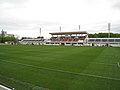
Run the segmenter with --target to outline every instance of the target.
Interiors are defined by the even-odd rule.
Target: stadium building
[[[88,35],[86,31],[79,31],[75,32],[62,32],[48,33],[52,35],[52,36],[49,41],[46,42],[46,44],[59,45],[84,45],[84,41],[87,36]]]
[[[26,45],[28,44],[29,45],[43,45],[44,43],[44,38],[35,38],[31,39],[23,39],[18,43]]]
[[[14,34],[7,34],[7,32],[5,31],[3,31],[3,28],[1,32],[0,31],[0,36],[7,37],[7,36],[10,37],[14,37]]]
[[[120,38],[90,38],[88,37],[88,33],[85,31],[78,31],[74,32],[58,32],[48,33],[51,34],[51,38],[47,40],[43,39],[45,38],[28,39],[24,39],[19,42],[22,44],[26,44],[41,45],[59,45],[74,46],[120,46]]]
[[[85,41],[89,46],[120,46],[120,38],[86,38]]]

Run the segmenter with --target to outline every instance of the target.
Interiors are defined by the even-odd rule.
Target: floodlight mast
[[[111,23],[108,23],[108,38],[110,38],[110,35]]]
[[[41,36],[41,26],[40,28],[40,38]]]
[[[61,25],[60,27],[60,33],[61,31]]]
[[[79,32],[80,30],[80,24],[79,26]]]

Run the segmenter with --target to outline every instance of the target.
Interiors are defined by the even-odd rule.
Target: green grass
[[[120,90],[120,67],[118,67],[117,63],[120,62],[120,48],[110,47],[86,47],[58,46],[18,46],[9,46],[1,45],[0,48],[0,82],[1,82],[15,88],[17,90],[43,90],[47,89],[54,90]],[[44,89],[39,89],[42,87]]]

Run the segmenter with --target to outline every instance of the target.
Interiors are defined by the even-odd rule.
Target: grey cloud
[[[114,5],[114,7],[120,9],[120,3],[118,3]]]
[[[112,27],[111,32],[116,33],[120,33],[120,26],[114,28],[113,29]]]
[[[0,4],[6,3],[10,3],[19,4],[27,2],[29,0],[0,0]]]
[[[7,10],[19,8],[25,8],[25,4],[30,0],[0,0],[0,9],[1,13]],[[6,6],[4,7],[5,4],[8,4],[8,5],[8,6]],[[9,7],[9,5],[9,3],[10,5]]]
[[[56,22],[41,21],[37,20],[31,20],[33,21],[29,20],[23,20],[15,19],[11,19],[5,18],[7,19],[0,19],[0,29],[3,29],[1,28],[8,30],[34,30],[35,29],[36,30],[41,27],[45,27],[44,28],[49,26],[60,25],[60,23]]]
[[[120,9],[120,1],[119,0],[115,0],[113,6],[113,8]]]
[[[120,33],[120,21],[116,21],[116,22],[111,23],[111,32],[116,33]]]

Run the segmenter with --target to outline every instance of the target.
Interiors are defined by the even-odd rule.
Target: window
[[[114,39],[109,39],[108,41],[110,42],[114,42]]]
[[[115,42],[120,42],[120,39],[115,39]]]
[[[102,39],[102,42],[107,42],[107,39]]]
[[[95,41],[97,42],[101,42],[101,39],[96,39]]]
[[[90,42],[94,42],[94,39],[89,39],[88,41]]]

